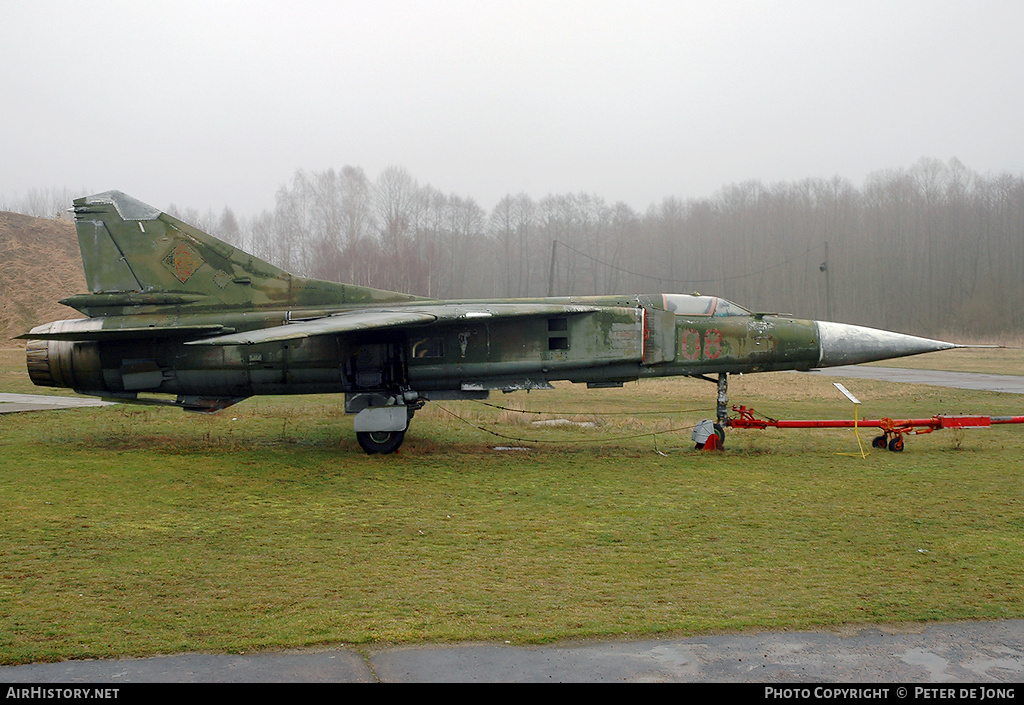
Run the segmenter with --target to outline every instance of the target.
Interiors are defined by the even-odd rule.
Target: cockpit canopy
[[[704,296],[697,294],[662,294],[665,310],[681,316],[750,316],[750,312],[737,304],[722,298],[711,296]]]

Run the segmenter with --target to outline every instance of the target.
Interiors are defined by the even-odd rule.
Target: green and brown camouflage
[[[275,308],[354,305],[417,300],[421,297],[295,276],[252,256],[173,217],[115,190],[74,201],[75,222],[89,293],[68,298],[62,302],[91,316],[143,313],[148,306],[159,312],[169,305],[186,310],[215,309],[221,311]]]
[[[361,444],[369,452],[392,452],[400,444],[413,413],[429,399],[482,398],[493,390],[544,389],[554,381],[579,382],[592,387],[615,386],[645,377],[715,375],[719,386],[719,423],[726,423],[723,401],[728,374],[849,364],[956,347],[948,343],[861,327],[750,312],[722,298],[692,294],[562,297],[484,301],[443,301],[292,275],[123,193],[112,191],[74,201],[75,220],[89,292],[62,300],[87,317],[41,325],[26,334],[29,375],[36,384],[72,388],[80,393],[139,403],[171,403],[192,410],[213,411],[259,394],[344,393]]]

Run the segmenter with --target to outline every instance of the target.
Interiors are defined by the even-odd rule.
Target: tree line
[[[389,167],[372,179],[354,165],[317,172],[299,171],[277,191],[274,208],[252,217],[238,217],[229,207],[219,214],[168,207],[169,213],[296,274],[440,298],[483,298],[698,291],[720,295],[752,309],[867,325],[923,335],[1017,335],[1024,329],[1024,177],[1009,174],[981,175],[955,160],[922,159],[910,168],[875,172],[859,188],[843,177],[766,184],[755,180],[725,186],[709,198],[666,197],[643,212],[589,193],[552,194],[537,200],[523,193],[505,196],[488,212],[472,198],[447,194],[418,182],[402,167]]]

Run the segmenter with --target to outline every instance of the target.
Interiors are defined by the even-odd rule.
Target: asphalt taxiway
[[[0,393],[0,414],[31,411],[54,410],[87,407],[106,406],[114,403],[90,397],[71,397],[65,396]]]
[[[808,373],[823,376],[836,376],[867,379],[985,391],[1024,394],[1024,376],[942,371],[904,368],[896,368],[855,365],[813,370]]]
[[[845,683],[1014,684],[1024,680],[1024,620],[1001,621],[864,627],[858,629],[734,634],[635,641],[575,643],[546,646],[515,646],[503,644],[468,644],[367,649],[339,647],[314,650],[247,654],[185,654],[133,659],[74,661],[49,664],[30,664],[0,668],[0,683],[120,684],[163,683],[603,683],[619,682],[734,683]]]

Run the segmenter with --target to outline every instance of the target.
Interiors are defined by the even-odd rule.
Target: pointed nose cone
[[[861,326],[829,322],[819,321],[820,358],[818,367],[849,365],[962,347],[951,343]]]

